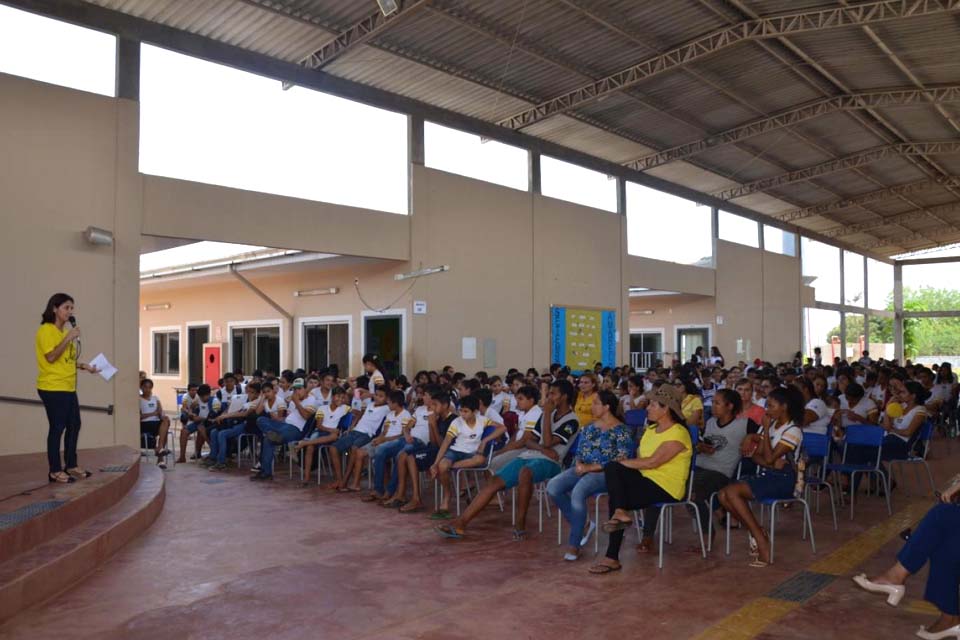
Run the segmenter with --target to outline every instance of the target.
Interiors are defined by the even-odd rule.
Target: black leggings
[[[676,500],[657,484],[653,481],[645,477],[637,470],[627,467],[615,461],[605,464],[604,471],[608,495],[609,513],[611,518],[616,509],[634,510],[641,509],[660,502],[671,502]],[[606,557],[617,561],[625,530],[621,530],[610,534],[606,553]]]
[[[51,474],[61,472],[64,468],[69,469],[77,467],[77,446],[81,424],[78,398],[76,392],[37,390],[43,403],[47,414],[49,425],[47,441],[47,449],[49,470]],[[65,465],[61,465],[60,448],[62,439],[64,444],[64,459]]]

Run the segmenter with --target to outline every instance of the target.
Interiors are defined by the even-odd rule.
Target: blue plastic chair
[[[881,453],[882,445],[886,432],[879,426],[854,424],[847,427],[845,432],[843,453],[841,464],[826,464],[826,472],[845,473],[850,475],[850,504],[851,510],[850,519],[854,519],[855,494],[855,479],[858,474],[878,476],[885,490],[884,495],[889,515],[893,515],[890,500],[890,486],[888,477],[881,465]],[[846,459],[849,445],[875,448],[876,455],[873,463],[847,463]]]
[[[656,503],[650,506],[659,509],[658,527],[659,531],[659,546],[658,569],[663,567],[663,548],[665,535],[668,542],[672,544],[672,519],[673,509],[678,506],[690,506],[694,512],[694,518],[701,548],[702,557],[706,559],[706,548],[704,540],[704,533],[701,526],[699,516],[699,507],[693,499],[693,486],[697,453],[697,445],[700,433],[697,426],[688,426],[692,450],[686,496],[683,500]]]
[[[647,412],[643,409],[633,409],[625,412],[624,421],[629,428],[632,437],[636,440],[639,430],[643,428],[646,423],[647,417]]]
[[[926,459],[929,451],[934,428],[934,421],[928,420],[921,427],[916,441],[910,449],[911,453],[906,459],[890,460],[892,476],[894,465],[910,465],[917,468],[917,486],[922,485],[922,479],[920,475],[918,467],[922,465],[926,471],[931,489],[931,493],[935,493],[937,489]],[[921,449],[922,453],[919,455],[912,454],[918,445]],[[905,471],[901,470],[901,475],[906,489],[906,478]]]
[[[832,514],[834,530],[838,530],[838,522],[833,487],[826,479],[827,462],[829,463],[832,446],[832,441],[829,435],[804,432],[802,448],[808,460],[808,469],[805,479],[804,497],[809,503],[809,492],[815,488],[826,488],[830,496],[830,503]],[[818,470],[814,475],[809,472],[809,468],[814,460]],[[819,513],[819,492],[816,505]]]

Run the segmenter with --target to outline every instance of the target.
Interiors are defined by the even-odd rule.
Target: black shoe
[[[262,473],[264,472],[260,472],[255,475],[250,477],[250,481],[267,481],[272,480],[273,476]]]

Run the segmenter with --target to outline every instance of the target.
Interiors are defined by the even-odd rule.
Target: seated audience
[[[200,460],[203,446],[207,436],[206,427],[208,421],[213,419],[219,414],[221,407],[219,400],[213,396],[210,386],[202,383],[197,390],[198,401],[194,412],[187,415],[187,423],[180,431],[180,452],[177,462],[184,463],[186,449],[190,434],[196,433],[195,452],[190,458]]]
[[[226,460],[228,453],[229,441],[238,437],[245,432],[247,419],[256,416],[256,410],[261,401],[261,385],[257,383],[247,383],[246,388],[245,401],[241,401],[239,408],[233,404],[223,413],[213,419],[210,431],[210,455],[202,462],[213,471],[221,471],[226,469]]]
[[[140,428],[141,440],[146,435],[154,438],[155,445],[154,449],[157,460],[157,465],[162,469],[166,469],[166,457],[170,452],[166,447],[167,437],[170,425],[170,420],[164,413],[159,398],[153,394],[153,381],[145,377],[140,383]]]
[[[350,429],[333,443],[330,459],[334,474],[335,480],[328,488],[342,492],[360,492],[360,479],[366,459],[364,449],[378,433],[389,411],[387,403],[387,391],[385,386],[381,385],[375,388],[371,403],[362,411],[354,409],[354,418]],[[348,464],[346,469],[342,472],[340,456],[348,453]]]
[[[180,411],[179,418],[181,425],[185,425],[189,420],[190,413],[196,413],[196,409],[199,403],[197,393],[198,383],[188,383],[187,392],[182,396],[180,404]]]
[[[308,473],[312,468],[314,454],[317,448],[333,444],[339,437],[340,433],[339,426],[341,421],[350,411],[346,391],[340,387],[334,387],[329,397],[330,403],[326,405],[319,405],[315,415],[313,432],[306,438],[295,443],[291,448],[291,454],[296,455],[301,449],[305,449],[303,467]],[[308,482],[304,480],[301,485],[308,486]]]
[[[292,392],[289,405],[285,407],[285,417],[281,420],[278,416],[280,412],[274,411],[271,415],[258,417],[257,425],[264,436],[262,444],[260,460],[261,468],[260,472],[250,478],[253,480],[271,480],[273,476],[274,448],[279,444],[284,444],[302,439],[304,428],[309,420],[313,418],[316,412],[316,402],[308,393],[303,379],[297,378],[291,386]],[[261,408],[265,411],[275,406],[282,407],[282,401],[276,395],[276,389],[269,383],[263,383],[262,388],[265,398]]]
[[[361,500],[365,502],[377,502],[385,500],[386,495],[392,495],[396,490],[396,485],[394,479],[385,489],[384,484],[385,467],[388,461],[393,461],[396,467],[396,458],[407,444],[403,437],[405,427],[409,428],[413,423],[413,418],[405,407],[405,392],[398,390],[388,392],[387,399],[389,410],[386,416],[382,433],[371,441],[372,451],[373,470],[374,474],[371,492]]]

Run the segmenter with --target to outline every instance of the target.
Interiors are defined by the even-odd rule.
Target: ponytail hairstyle
[[[74,299],[70,295],[63,293],[57,293],[51,296],[42,315],[41,324],[48,323],[54,323],[56,318],[55,312],[57,308],[67,302],[74,303]]]
[[[614,393],[608,390],[602,390],[598,392],[598,398],[600,402],[608,408],[611,414],[619,420],[623,420],[620,412],[621,406],[620,401]]]

